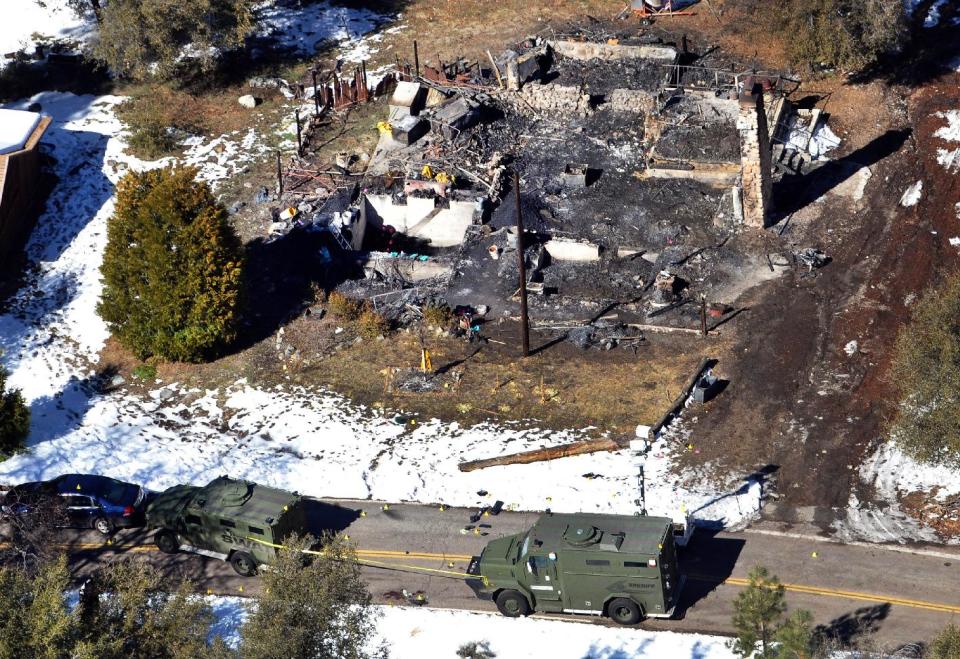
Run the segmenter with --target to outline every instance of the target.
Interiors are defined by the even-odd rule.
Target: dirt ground
[[[518,325],[515,321],[484,327],[485,341],[471,344],[462,338],[439,334],[433,329],[391,332],[382,338],[361,338],[355,325],[329,316],[316,321],[316,312],[285,325],[278,341],[276,334],[241,352],[205,365],[157,364],[157,377],[164,381],[209,388],[229,385],[243,377],[262,385],[292,383],[322,387],[341,393],[357,403],[396,412],[470,424],[491,420],[558,429],[591,427],[615,437],[633,436],[637,424],[653,425],[677,397],[701,358],[723,353],[727,344],[721,335],[708,338],[654,335],[634,347],[584,351],[564,341],[535,352],[556,337],[535,331],[531,337],[532,357],[520,358]],[[101,356],[102,368],[113,367],[129,379],[132,390],[147,387],[130,375],[139,362],[112,340]],[[419,373],[422,344],[429,352],[434,372],[429,379],[437,383],[436,390],[422,393],[405,391],[398,385],[407,376]]]

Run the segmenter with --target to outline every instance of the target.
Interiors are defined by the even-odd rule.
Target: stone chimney
[[[737,121],[740,142],[743,219],[746,225],[761,228],[765,227],[767,214],[771,204],[772,188],[771,170],[772,164],[771,147],[764,105],[762,89],[759,84],[755,85],[752,78],[747,78],[744,82],[744,89],[739,98],[739,113]]]

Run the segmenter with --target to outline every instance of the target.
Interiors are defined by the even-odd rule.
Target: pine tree
[[[158,659],[224,659],[232,655],[218,637],[209,646],[207,641],[214,620],[212,610],[204,600],[192,594],[189,583],[183,582],[172,594],[161,587],[163,578],[155,568],[141,561],[123,560],[104,567],[86,586],[94,591],[82,599],[79,615],[83,617],[82,636],[73,651],[73,656],[103,659],[125,659],[129,657],[148,657]]]
[[[733,625],[738,635],[733,644],[733,651],[743,657],[753,656],[759,659],[768,659],[776,656],[772,644],[777,625],[785,610],[785,589],[775,576],[771,576],[765,567],[755,566],[749,574],[749,584],[738,596],[734,605]]]
[[[893,438],[904,451],[921,461],[943,464],[955,467],[960,466],[960,322],[960,274],[952,274],[941,287],[930,289],[914,307],[911,321],[902,328],[895,343],[891,379],[898,391],[899,403],[897,416],[890,430]]]
[[[241,46],[253,23],[253,0],[191,0],[187,2],[173,2],[165,0],[65,0],[65,5],[81,16],[93,12],[99,33],[92,52],[119,75],[142,79],[153,76],[169,77],[175,74],[185,52],[191,55],[207,68],[213,63],[220,50]],[[35,0],[42,8],[55,4],[50,0]]]
[[[309,546],[309,538],[289,538],[272,569],[262,575],[263,591],[255,600],[256,608],[243,626],[240,654],[246,659],[285,659],[292,657],[307,659],[357,659],[385,656],[385,650],[367,647],[375,629],[375,615],[370,596],[361,580],[360,568],[353,550],[338,538],[327,538],[322,556],[315,556],[306,564],[301,550]]]
[[[0,454],[9,454],[22,449],[30,427],[30,411],[25,403],[19,390],[7,390],[6,383],[8,373],[0,366]]]
[[[68,611],[64,594],[71,584],[65,557],[41,567],[35,575],[14,567],[0,568],[0,659],[52,659],[66,656],[78,632],[77,618]]]
[[[812,626],[813,616],[809,611],[798,609],[782,624],[778,627],[775,636],[777,644],[775,656],[779,659],[810,659],[812,655],[811,648],[813,632]]]
[[[207,185],[194,181],[195,170],[191,168],[170,168],[127,174],[118,185],[116,210],[108,225],[108,242],[101,271],[105,286],[98,310],[120,341],[141,359],[156,356],[176,361],[196,362],[212,358],[235,338],[240,311],[243,270],[242,245],[227,219],[227,211],[214,200]]]

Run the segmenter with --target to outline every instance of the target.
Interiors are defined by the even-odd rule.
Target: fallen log
[[[463,472],[469,472],[490,467],[517,464],[526,464],[597,452],[611,452],[621,450],[629,446],[628,441],[606,438],[601,438],[565,444],[557,446],[511,454],[485,459],[463,462],[459,466],[459,470]]]
[[[682,328],[645,324],[627,323],[626,326],[638,329],[642,331],[656,333],[678,333],[695,335],[699,336],[703,334],[700,329]],[[710,330],[708,333],[709,336],[716,336],[720,335],[719,330]]]

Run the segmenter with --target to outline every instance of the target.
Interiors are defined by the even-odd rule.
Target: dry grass
[[[436,63],[438,56],[449,61],[461,56],[486,62],[486,49],[496,54],[512,44],[528,36],[542,31],[548,24],[576,20],[585,20],[589,15],[604,20],[614,17],[625,5],[624,0],[544,0],[534,3],[515,0],[412,0],[403,10],[402,24],[408,27],[396,34],[386,35],[373,59],[379,65],[393,63],[395,52],[402,59],[413,60],[413,39],[418,41],[421,61]]]
[[[424,415],[470,423],[486,420],[529,420],[556,429],[591,425],[615,433],[630,434],[638,423],[653,424],[673,400],[703,354],[718,346],[688,339],[681,350],[672,339],[657,337],[635,354],[622,348],[609,352],[581,351],[564,342],[528,359],[516,359],[515,350],[494,343],[471,346],[462,339],[425,333],[422,338],[416,331],[394,333],[383,340],[364,340],[354,344],[350,328],[337,336],[334,332],[337,322],[299,320],[286,327],[285,338],[304,358],[289,375],[297,382],[324,385],[364,404],[413,411]],[[412,368],[420,366],[421,346],[429,349],[435,371],[458,370],[463,374],[457,391],[423,394],[387,393],[388,372],[393,368]],[[337,351],[331,350],[334,341],[348,346]]]

